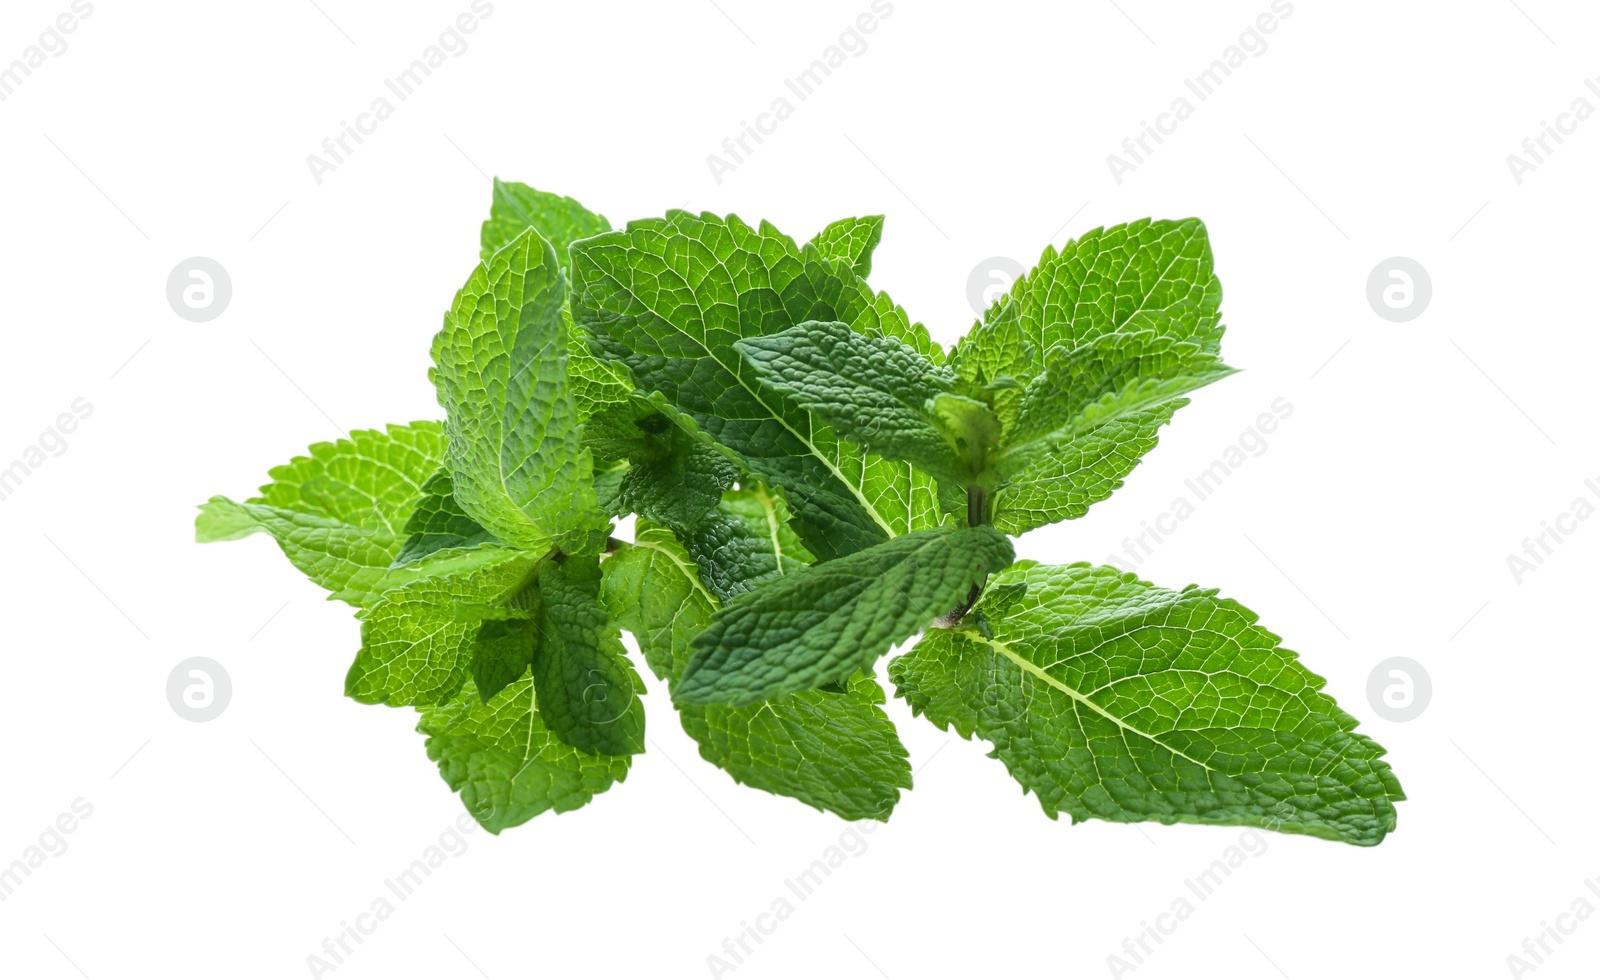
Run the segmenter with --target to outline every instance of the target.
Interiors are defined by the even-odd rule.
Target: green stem
[[[983,487],[976,485],[972,485],[967,488],[967,518],[969,527],[989,524],[987,493]]]
[[[969,528],[989,524],[988,501],[985,489],[978,485],[970,485],[967,489],[967,517]],[[937,624],[946,628],[955,628],[971,610],[981,596],[984,583],[976,582],[972,586],[964,602],[938,619]]]

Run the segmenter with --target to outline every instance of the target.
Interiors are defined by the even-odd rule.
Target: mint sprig
[[[316,444],[245,502],[213,497],[196,518],[199,541],[269,533],[297,568],[358,612],[361,644],[346,681],[353,699],[416,709],[428,754],[477,820],[495,833],[546,812],[577,809],[622,779],[645,746],[644,687],[619,638],[628,631],[705,759],[738,781],[852,819],[887,819],[912,780],[908,755],[886,713],[875,672],[884,654],[920,635],[887,669],[899,697],[938,726],[993,743],[994,755],[1053,818],[1255,825],[1368,846],[1392,831],[1402,790],[1378,747],[1252,612],[1206,588],[1164,589],[1110,567],[1017,562],[1009,535],[1079,516],[1119,487],[1193,392],[1234,372],[1221,359],[1220,289],[1202,222],[1144,220],[1091,232],[1045,254],[947,355],[897,304],[865,283],[884,227],[881,216],[837,220],[801,244],[766,223],[678,211],[618,228],[572,199],[497,180],[478,265],[446,314],[430,374],[447,417]],[[633,541],[618,540],[615,519],[632,515]]]

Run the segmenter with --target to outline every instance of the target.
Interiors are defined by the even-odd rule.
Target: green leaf
[[[635,542],[623,545],[602,563],[601,604],[620,627],[632,634],[653,674],[660,680],[676,679],[691,641],[707,625],[717,602],[701,583],[694,563],[670,529],[641,520],[636,523]]]
[[[767,223],[753,229],[737,219],[673,211],[665,218],[633,222],[624,230],[584,240],[573,247],[574,318],[591,336],[597,354],[627,367],[638,390],[660,393],[713,439],[739,456],[746,470],[786,492],[805,546],[821,558],[835,557],[942,520],[932,480],[902,463],[873,457],[847,445],[809,413],[762,388],[733,346],[736,340],[773,333],[808,320],[842,321],[863,334],[897,338],[937,365],[944,354],[885,295],[875,293],[853,272],[824,258],[813,245],[799,246]]]
[[[1081,517],[1090,506],[1114,492],[1145,450],[1154,445],[1157,429],[1188,401],[1185,395],[1235,372],[1192,341],[1175,340],[1146,331],[1103,335],[1070,353],[1062,353],[1027,389],[1019,403],[1017,418],[995,463],[1003,484],[996,496],[995,525],[1015,535],[1050,522]]]
[[[545,811],[566,812],[586,805],[595,796],[626,777],[631,757],[596,755],[566,745],[545,728],[535,707],[533,681],[524,675],[484,704],[470,685],[447,704],[420,710],[418,731],[428,736],[425,749],[452,790],[459,792],[468,812],[486,829],[495,834],[526,822]]]
[[[601,512],[609,517],[621,517],[631,512],[621,500],[621,486],[630,465],[625,461],[602,464],[597,463],[593,477],[593,483],[599,508]]]
[[[571,554],[598,550],[606,523],[597,506],[591,480],[591,463],[580,443],[580,428],[568,378],[567,329],[562,318],[567,289],[551,246],[531,228],[480,265],[458,295],[433,345],[434,368],[430,373],[446,412],[447,457],[458,505],[498,539],[518,549],[543,552],[553,546]]]
[[[1015,283],[958,344],[952,363],[958,374],[970,379],[992,381],[1003,375],[1029,382],[1045,369],[1049,353],[1057,347],[1074,350],[1105,334],[1150,329],[1160,335],[1192,340],[1211,353],[1217,352],[1223,332],[1220,314],[1221,287],[1216,277],[1205,225],[1197,218],[1176,221],[1147,219],[1092,231],[1058,250],[1047,246],[1035,268]]]
[[[797,571],[729,602],[694,642],[690,661],[674,695],[677,703],[743,705],[845,679],[858,670],[868,671],[879,657],[961,603],[975,584],[1010,564],[1015,557],[1009,540],[991,527],[978,527],[914,532],[869,549]]]
[[[441,469],[423,484],[421,497],[403,529],[409,535],[395,559],[395,564],[406,564],[447,549],[476,547],[483,544],[496,544],[494,537],[461,508],[454,498],[453,483],[448,470]]]
[[[473,686],[485,703],[523,675],[533,662],[539,646],[539,626],[530,619],[485,620],[480,624],[473,641],[470,669]]]
[[[1174,593],[1109,567],[1038,565],[1024,561],[996,578],[990,589],[1025,583],[1025,593],[1006,592],[1006,610],[988,610],[991,637],[969,628],[929,631],[912,651],[889,664],[897,693],[938,726],[989,740],[1015,779],[1037,795],[1047,814],[1125,822],[1152,821],[1259,826],[1363,845],[1377,844],[1395,825],[1394,802],[1405,797],[1376,742],[1353,731],[1357,723],[1321,691],[1323,679],[1309,672],[1241,605],[1195,585]]]
[[[610,224],[604,217],[589,211],[573,199],[536,190],[524,184],[501,181],[496,177],[490,218],[483,223],[481,235],[481,259],[486,261],[497,251],[514,240],[530,227],[553,246],[558,265],[564,270],[569,266],[569,246],[573,241],[610,230]],[[604,405],[625,400],[632,389],[623,372],[594,358],[588,352],[587,338],[569,323],[569,373],[574,404],[580,421],[588,419]]]
[[[425,576],[384,592],[379,600],[362,612],[362,646],[346,677],[346,694],[359,702],[395,705],[436,705],[455,697],[470,674],[480,622],[494,614],[488,607],[504,604],[523,589],[540,560],[537,555],[500,548],[486,547],[464,552],[448,552],[402,568],[423,572]]]
[[[848,681],[846,693],[802,691],[744,707],[686,705],[679,711],[684,730],[699,744],[701,757],[729,773],[736,782],[795,799],[848,820],[870,819],[887,820],[899,798],[899,790],[913,788],[909,755],[881,706],[887,700],[877,680],[858,672]]]
[[[678,710],[685,730],[697,742],[702,758],[728,772],[738,782],[798,800],[849,819],[886,819],[898,800],[900,790],[912,787],[908,755],[882,709],[883,693],[877,682],[857,673],[845,694],[804,691],[745,707],[685,705]],[[643,522],[632,545],[625,545],[604,562],[603,602],[614,617],[633,635],[656,675],[674,684],[687,662],[691,639],[709,623],[717,603],[701,584],[693,561],[669,530]]]
[[[771,335],[742,339],[734,345],[765,387],[793,401],[866,452],[908,462],[937,479],[960,484],[976,476],[965,447],[956,445],[961,434],[970,426],[935,411],[936,400],[955,397],[956,377],[949,369],[937,366],[908,346],[892,338],[862,335],[843,323],[809,321]],[[987,446],[976,447],[977,471],[981,471]],[[940,423],[953,421],[962,427],[949,430]]]
[[[727,454],[674,409],[635,395],[629,401],[608,407],[585,428],[585,439],[598,460],[626,460],[628,465],[619,478],[614,505],[617,513],[636,513],[648,519],[680,528],[692,525],[717,505],[724,489],[732,486],[738,476],[738,467]]]
[[[615,626],[599,602],[601,572],[598,556],[588,556],[540,563],[538,574],[540,606],[536,622],[542,634],[534,655],[532,674],[539,699],[539,712],[544,725],[565,743],[585,751],[611,755],[633,755],[644,750],[644,710],[638,694],[644,689],[628,660]]]
[[[701,582],[720,601],[728,600],[767,581],[804,567],[814,560],[790,526],[788,509],[783,500],[758,484],[723,494],[714,511],[692,526],[678,532],[698,568]]]
[[[570,321],[570,310],[564,310],[563,317],[568,329],[569,341],[568,372],[574,406],[579,421],[585,423],[611,405],[627,401],[633,390],[625,368],[595,357],[589,351],[589,338]]]
[[[390,567],[406,542],[408,519],[424,495],[424,483],[440,467],[445,441],[438,422],[416,422],[409,425],[392,425],[383,430],[359,430],[336,442],[314,444],[307,453],[269,471],[273,481],[261,488],[258,496],[241,503],[219,496],[203,504],[195,522],[198,542],[233,540],[261,531],[272,535],[293,565],[337,599],[360,607],[375,602],[385,582],[392,581]]]
[[[885,216],[876,215],[857,218],[847,218],[832,222],[809,241],[825,258],[844,263],[858,276],[864,279],[870,274],[872,253],[881,240]]]
[[[487,261],[501,248],[515,240],[528,228],[533,228],[554,247],[558,263],[563,268],[567,267],[569,246],[573,241],[611,230],[609,222],[601,215],[591,212],[571,198],[540,191],[521,183],[504,181],[494,178],[490,218],[482,224],[480,259]]]
[[[1071,351],[1059,351],[1046,371],[1027,387],[1018,406],[1018,419],[1007,435],[1005,455],[1009,457],[1025,457],[1038,448],[1066,443],[1104,424],[1152,409],[1235,372],[1193,341],[1177,340],[1148,330],[1103,335]]]
[[[1148,219],[1091,232],[1061,249],[1046,248],[1036,268],[1018,280],[959,344],[951,362],[957,374],[972,384],[1005,386],[993,394],[993,405],[1006,426],[1005,441],[1010,443],[1026,388],[1062,357],[1081,357],[1084,351],[1116,351],[1115,335],[1144,336],[1191,344],[1201,354],[1216,357],[1223,331],[1220,314],[1221,287],[1215,275],[1205,227],[1198,219],[1152,221]],[[1108,496],[1156,442],[1158,430],[1186,400],[1174,397],[1140,411],[1124,412],[1069,442],[1041,454],[1027,468],[1014,472],[1011,488],[1001,488],[996,499],[996,525],[1014,534],[1083,513],[1089,505]],[[1065,372],[1101,397],[1106,379],[1085,375],[1083,368],[1099,363],[1113,373],[1119,364],[1090,356],[1081,367]]]

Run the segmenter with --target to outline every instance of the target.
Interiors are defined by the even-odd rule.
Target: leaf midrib
[[[1167,751],[1200,767],[1209,773],[1227,774],[1166,744],[1156,736],[1141,730],[1105,710],[1080,692],[1051,675],[1027,658],[1014,651],[1002,642],[968,630],[958,630],[956,634],[975,642],[986,645],[1015,663],[1018,667],[1117,725],[1126,732],[1130,732],[1155,744]]]
[[[862,489],[854,485],[813,441],[810,436],[803,435],[779,412],[766,402],[757,390],[751,387],[735,368],[731,368],[710,350],[703,339],[682,328],[642,299],[635,291],[609,272],[601,270],[601,274],[612,281],[618,288],[623,290],[652,315],[678,334],[690,340],[704,352],[705,356],[729,373],[742,390],[746,391],[763,409],[807,448],[811,456],[821,462],[827,469],[851,494],[879,527],[891,538],[897,536],[892,528],[864,496]],[[815,419],[807,412],[810,428],[815,429]],[[688,278],[674,270],[687,286]],[[697,305],[695,309],[703,318],[705,311]]]

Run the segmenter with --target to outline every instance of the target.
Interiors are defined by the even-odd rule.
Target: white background
[[[681,206],[769,220],[799,238],[846,214],[888,215],[872,278],[947,345],[971,324],[967,276],[991,255],[1031,264],[1045,244],[1142,216],[1204,218],[1225,288],[1226,356],[1245,372],[1197,395],[1114,499],[1018,542],[1025,558],[1102,561],[1159,514],[1278,397],[1294,415],[1137,570],[1157,584],[1214,584],[1257,611],[1383,745],[1408,794],[1396,833],[1373,850],[1277,834],[1131,975],[1141,978],[1505,977],[1510,955],[1600,877],[1594,822],[1595,577],[1600,521],[1586,522],[1518,585],[1505,561],[1600,478],[1594,431],[1597,119],[1588,120],[1518,186],[1505,158],[1581,95],[1600,65],[1594,8],[1539,0],[1414,4],[1295,2],[1267,43],[1202,104],[1184,86],[1266,11],[1269,2],[926,5],[900,0],[853,57],[719,185],[705,162],[851,24],[869,1],[528,4],[497,0],[476,34],[319,186],[305,162],[469,5],[469,1],[95,4],[68,42],[0,105],[0,273],[5,325],[0,466],[19,456],[79,396],[94,412],[0,508],[4,778],[0,865],[18,858],[80,796],[94,812],[0,907],[0,970],[12,977],[291,977],[464,812],[425,756],[410,710],[361,706],[340,695],[358,631],[347,606],[325,602],[264,537],[202,548],[191,543],[194,506],[214,493],[248,497],[270,466],[344,430],[440,415],[426,377],[428,339],[475,261],[493,173],[573,196],[618,223]],[[346,977],[708,977],[707,961],[849,827],[836,818],[739,785],[699,759],[652,681],[649,753],[590,807],[492,836],[479,831],[331,975]],[[1238,829],[1050,822],[980,745],[941,732],[890,703],[919,773],[893,817],[731,975],[745,977],[1107,976],[1107,959],[1240,836]],[[167,672],[190,655],[216,658],[233,677],[233,702],[215,722],[183,721],[165,700]],[[1432,274],[1432,305],[1407,324],[1379,319],[1365,299],[1368,272],[1395,254],[1417,259]],[[1414,722],[1385,722],[1366,701],[1367,675],[1389,656],[1413,657],[1432,675],[1433,702]],[[163,293],[173,266],[199,254],[232,273],[232,306],[208,324],[179,319]],[[1119,186],[1105,158],[1180,95],[1195,114]],[[9,0],[0,11],[0,64],[19,56],[69,3]],[[1600,960],[1600,917],[1579,924],[1536,976],[1592,977]]]

